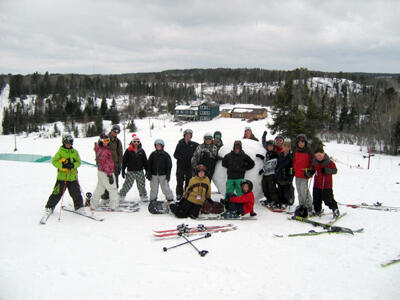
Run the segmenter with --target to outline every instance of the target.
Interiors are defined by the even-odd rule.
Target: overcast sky
[[[240,67],[290,70],[300,67],[322,71],[400,72],[400,1],[370,1],[366,0],[326,1],[255,0],[237,1],[202,0],[196,1],[106,0],[0,0],[0,73],[26,74],[35,72],[68,73],[94,73],[111,74],[194,68]]]

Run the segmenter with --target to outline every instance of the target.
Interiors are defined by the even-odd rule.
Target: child
[[[263,193],[266,198],[262,203],[269,206],[274,207],[280,208],[279,201],[278,192],[276,186],[275,175],[275,171],[277,164],[277,160],[278,156],[275,151],[274,143],[271,139],[265,143],[267,148],[265,157],[259,154],[255,155],[264,160],[263,170],[262,168],[259,172],[259,175],[263,175],[262,184]]]
[[[117,209],[119,206],[119,199],[116,182],[114,171],[115,171],[115,165],[112,156],[112,154],[108,146],[110,140],[107,134],[102,133],[98,142],[99,143],[95,143],[94,150],[96,154],[96,160],[98,167],[98,182],[91,201],[91,208],[94,209],[98,208],[100,199],[102,194],[104,193],[106,189],[109,191],[110,203],[110,209]]]
[[[150,181],[150,202],[148,208],[150,212],[155,214],[164,213],[167,211],[165,203],[157,200],[159,185],[161,188],[162,192],[165,196],[168,202],[172,202],[174,197],[169,185],[170,178],[172,166],[171,156],[164,150],[165,142],[161,139],[156,139],[154,143],[155,149],[151,154],[148,160],[148,172],[145,177]]]
[[[281,153],[283,147],[284,139],[282,135],[278,134],[275,138],[274,140],[275,142],[276,151],[278,155]]]
[[[139,137],[135,134],[134,134],[131,142],[123,156],[122,163],[122,176],[125,180],[122,188],[119,193],[121,202],[125,199],[126,195],[136,180],[137,187],[139,192],[141,202],[147,202],[148,198],[146,189],[145,184],[145,178],[144,169],[147,173],[148,166],[147,165],[147,157],[145,152],[142,147]],[[127,174],[125,169],[127,168]]]
[[[255,164],[253,160],[242,150],[242,142],[238,140],[234,142],[233,150],[229,153],[225,155],[222,161],[222,166],[227,168],[227,173],[226,192],[225,196],[229,193],[234,193],[235,191],[238,196],[242,196],[241,182],[245,176],[245,172],[253,168]]]
[[[71,135],[67,135],[62,138],[62,145],[52,159],[53,166],[57,168],[57,181],[45,207],[46,214],[49,215],[53,212],[55,207],[58,203],[67,188],[74,202],[74,208],[84,214],[83,200],[81,195],[81,191],[77,176],[77,169],[81,164],[80,156],[77,150],[72,147],[73,143],[73,138]]]
[[[237,218],[246,214],[250,212],[250,216],[256,216],[256,213],[254,211],[254,195],[252,191],[253,185],[251,181],[247,179],[243,179],[241,182],[241,187],[243,195],[241,196],[237,196],[233,194],[228,194],[225,203],[226,211],[220,215],[224,218]]]
[[[308,176],[315,174],[314,180],[313,195],[313,202],[315,213],[316,215],[320,215],[322,211],[322,200],[333,212],[333,217],[336,218],[340,216],[337,203],[334,199],[333,192],[333,188],[332,175],[337,174],[337,169],[335,164],[324,151],[322,148],[317,148],[315,151],[315,157],[312,162],[311,170],[308,171]]]
[[[307,171],[311,168],[311,162],[313,158],[313,154],[311,149],[308,145],[307,138],[305,134],[301,134],[297,136],[296,143],[297,148],[294,154],[293,163],[294,172],[296,185],[299,201],[299,205],[296,209],[297,212],[300,208],[302,209],[298,211],[303,211],[301,214],[302,217],[307,217],[307,215],[311,215],[313,210],[312,203],[312,199],[309,191],[308,184],[308,176],[306,175]]]
[[[184,194],[181,202],[177,204],[171,204],[170,209],[175,216],[179,218],[184,218],[188,217],[193,218],[197,218],[200,212],[202,206],[206,200],[211,198],[211,187],[209,178],[206,175],[206,167],[203,165],[198,165],[195,170],[196,176],[191,178]]]
[[[293,178],[293,169],[292,171],[293,163],[293,154],[291,151],[291,146],[290,142],[286,141],[282,145],[282,150],[278,157],[278,162],[276,170],[279,200],[279,203],[285,205],[289,206],[293,205],[294,201],[294,189],[292,184]]]

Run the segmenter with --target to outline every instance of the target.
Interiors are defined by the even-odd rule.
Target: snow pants
[[[312,202],[313,202],[308,186],[308,179],[304,178],[300,178],[296,177],[295,180],[296,187],[298,195],[299,203],[300,206],[305,206],[307,209],[310,216],[313,210],[313,206]]]
[[[278,191],[280,204],[289,205],[293,205],[294,201],[294,189],[292,183],[286,184],[279,184],[278,182]]]
[[[172,213],[178,218],[186,218],[188,217],[193,218],[197,218],[199,215],[201,207],[200,205],[192,203],[186,199],[184,199],[178,204],[172,203],[169,207]]]
[[[316,213],[320,213],[322,208],[322,201],[332,210],[338,209],[338,206],[336,201],[334,200],[333,191],[332,189],[321,189],[314,187],[313,190],[313,201],[314,209]]]
[[[97,172],[98,176],[98,182],[91,201],[91,207],[94,209],[98,208],[100,200],[102,194],[107,190],[109,191],[110,203],[110,207],[111,209],[115,209],[119,207],[119,197],[117,189],[117,187],[114,174],[112,175],[114,178],[114,183],[112,184],[109,183],[109,179],[106,173],[103,172],[98,170]]]
[[[160,186],[163,193],[168,201],[173,201],[174,198],[172,190],[170,188],[169,183],[166,179],[166,175],[152,175],[152,178],[150,182],[150,189],[151,187],[150,194],[150,201],[155,200],[157,199],[159,187]]]
[[[126,195],[132,187],[136,179],[136,183],[139,193],[140,197],[147,196],[147,193],[145,185],[145,177],[143,169],[138,171],[128,171],[122,188],[119,193],[121,197],[125,197]]]
[[[226,189],[225,198],[228,193],[234,193],[238,196],[244,195],[243,194],[240,182],[244,179],[242,178],[240,179],[228,179],[226,183]]]
[[[276,187],[275,176],[274,174],[270,174],[272,175],[263,176],[262,183],[262,189],[265,197],[268,202],[279,203],[278,191]]]
[[[67,181],[57,180],[52,193],[49,198],[47,203],[45,207],[54,209],[63,195],[66,189],[68,189],[68,191],[72,199],[73,199],[74,205],[75,210],[76,210],[83,206],[83,199],[81,193],[80,187],[77,181]]]
[[[176,194],[177,198],[183,197],[182,196],[188,185],[190,180],[192,177],[192,170],[190,169],[186,170],[177,168],[176,173],[176,182],[177,180],[176,189]]]

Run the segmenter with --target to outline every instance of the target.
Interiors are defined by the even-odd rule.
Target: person
[[[276,186],[275,173],[276,165],[277,167],[278,156],[275,151],[274,141],[270,140],[266,142],[267,149],[265,157],[259,154],[255,155],[263,160],[263,168],[259,171],[259,175],[263,175],[262,182],[262,187],[263,193],[266,199],[260,203],[276,208],[281,208],[279,200],[278,192]]]
[[[245,176],[245,172],[253,168],[255,164],[253,160],[243,151],[241,142],[242,141],[238,140],[234,142],[233,150],[229,153],[224,156],[222,160],[222,166],[227,168],[227,173],[226,192],[225,196],[229,193],[236,193],[236,195],[241,196],[242,192],[241,183]]]
[[[313,208],[312,203],[313,201],[309,191],[308,184],[308,177],[306,174],[309,169],[310,169],[312,160],[314,156],[311,149],[308,145],[307,136],[304,134],[299,134],[296,139],[296,149],[294,155],[293,161],[293,165],[295,180],[296,187],[298,195],[299,202],[299,206],[295,209],[295,214],[302,217],[306,217],[312,214]]]
[[[203,137],[204,143],[199,145],[196,149],[191,160],[191,164],[194,171],[196,166],[201,164],[205,166],[207,170],[206,176],[208,177],[211,182],[215,168],[216,162],[218,158],[217,156],[218,152],[217,146],[213,145],[213,137],[211,133],[205,133]]]
[[[63,195],[67,187],[69,193],[73,200],[75,210],[79,211],[81,213],[85,213],[81,191],[77,176],[78,174],[77,168],[81,165],[81,160],[78,151],[73,148],[73,137],[70,135],[64,135],[62,139],[62,145],[52,159],[52,164],[57,170],[57,180],[52,192],[45,206],[45,214],[51,214]]]
[[[150,155],[148,161],[148,171],[146,177],[150,182],[150,201],[148,209],[152,213],[163,213],[167,212],[167,205],[162,201],[157,201],[159,186],[160,186],[163,194],[165,195],[167,202],[172,202],[174,198],[173,197],[173,193],[169,185],[170,178],[172,166],[171,156],[164,150],[165,142],[161,139],[156,139],[154,143],[155,149]]]
[[[117,188],[119,187],[119,183],[118,178],[121,172],[122,159],[123,153],[123,149],[122,144],[119,138],[117,137],[120,132],[120,126],[116,124],[114,124],[111,129],[111,130],[108,135],[110,142],[109,141],[108,147],[112,154],[112,158],[114,162],[115,168],[114,173],[115,175]],[[109,198],[109,193],[107,188],[101,198],[104,200],[108,200]]]
[[[254,200],[255,202],[253,191],[253,183],[247,179],[243,179],[241,182],[242,196],[236,196],[235,194],[229,193],[226,198],[225,203],[226,211],[220,215],[224,218],[237,218],[246,214],[250,212],[250,216],[256,216],[256,213],[254,211]]]
[[[192,171],[191,160],[196,149],[199,144],[191,140],[194,132],[190,129],[186,129],[183,133],[183,138],[179,141],[177,145],[173,156],[177,160],[176,175],[176,200],[179,201],[181,200],[184,190],[187,186],[192,175]]]
[[[294,201],[294,189],[292,184],[293,178],[293,154],[291,150],[291,144],[288,140],[282,143],[282,151],[278,156],[278,160],[276,170],[277,178],[276,183],[277,181],[277,186],[279,203],[283,205],[289,206],[293,205]]]
[[[275,146],[276,152],[278,155],[282,152],[282,148],[284,141],[284,137],[282,135],[278,134],[275,138],[274,140],[275,142]]]
[[[145,152],[143,148],[139,137],[135,134],[133,134],[131,142],[128,147],[124,153],[122,163],[122,168],[121,172],[122,176],[125,180],[122,188],[119,192],[120,197],[120,201],[125,200],[126,195],[129,191],[136,180],[137,187],[139,192],[140,200],[147,203],[148,199],[145,183],[145,175],[144,171],[148,172],[147,171],[148,167],[147,162],[147,157]]]
[[[200,210],[202,206],[206,200],[211,198],[211,187],[209,178],[206,175],[206,166],[201,164],[195,167],[195,176],[190,179],[188,187],[186,189],[181,202],[177,203],[172,203],[169,207],[171,211],[176,217],[180,218],[184,218],[188,217],[192,218],[196,218],[199,216]]]
[[[251,127],[247,126],[245,129],[243,139],[250,139],[258,142],[259,141],[254,135],[252,131]]]
[[[222,133],[219,131],[215,131],[213,135],[214,139],[213,142],[213,144],[217,146],[217,150],[219,151],[219,150],[223,145],[222,137]]]
[[[102,133],[99,138],[98,142],[94,144],[94,149],[96,156],[96,160],[98,168],[98,173],[97,171],[98,179],[97,185],[96,187],[91,200],[91,208],[94,209],[98,208],[101,197],[101,195],[105,192],[106,188],[109,192],[109,204],[111,209],[117,209],[119,206],[119,199],[117,187],[116,182],[116,178],[114,173],[115,169],[115,165],[112,156],[112,154],[108,146],[110,141],[109,135]]]
[[[324,151],[322,147],[320,147],[315,150],[314,154],[315,158],[313,159],[311,169],[307,172],[309,177],[313,176],[315,174],[314,178],[313,197],[314,215],[321,215],[322,211],[322,201],[331,209],[333,213],[333,217],[336,218],[340,216],[340,214],[337,203],[334,198],[333,191],[333,184],[332,175],[337,174],[337,169],[336,165]]]

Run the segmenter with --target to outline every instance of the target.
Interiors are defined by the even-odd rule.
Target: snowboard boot
[[[231,219],[240,218],[239,212],[235,210],[235,211],[228,210],[226,211],[220,215],[223,219]]]
[[[149,212],[153,214],[165,214],[169,212],[168,204],[166,202],[154,200],[151,200],[149,203],[148,208]]]
[[[336,210],[333,210],[333,218],[338,218],[340,215],[340,213],[338,209],[334,209]]]

